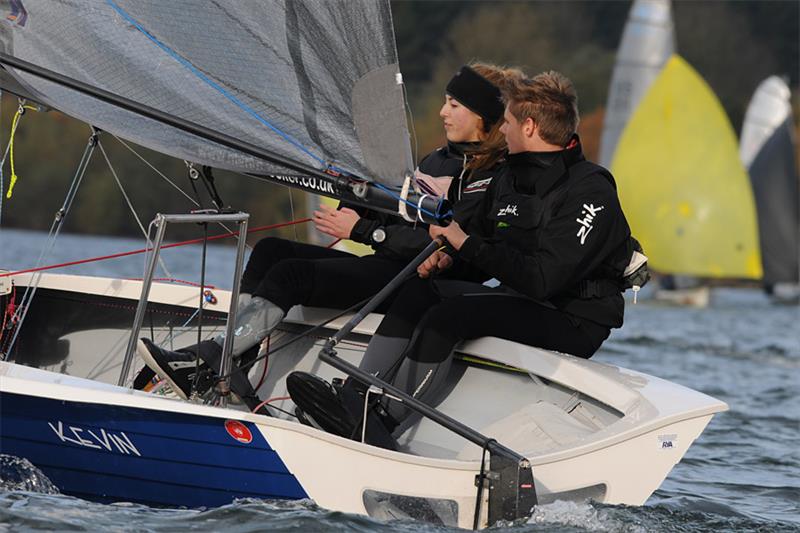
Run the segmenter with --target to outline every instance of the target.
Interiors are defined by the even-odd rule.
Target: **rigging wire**
[[[122,139],[115,134],[111,134],[116,140],[132,153],[170,185],[178,191],[194,205],[197,207],[201,207],[199,203],[193,198],[171,179],[158,169]],[[222,222],[215,223],[230,233],[232,230]],[[247,248],[252,248],[252,246],[246,244]]]
[[[172,180],[147,160],[118,136],[112,133],[111,135],[121,144],[131,152],[169,184],[179,192],[193,204],[197,207],[201,205]]]
[[[41,265],[44,259],[51,253],[64,222],[82,182],[97,143],[97,135],[93,130],[80,161],[61,208],[56,213],[44,245],[37,261],[37,268]],[[35,274],[33,283],[27,286],[17,310],[17,321],[14,333],[6,351],[2,356],[4,361],[12,351],[41,280],[41,274]]]
[[[5,161],[5,154],[0,162],[0,228],[2,228],[2,209],[3,205],[4,183],[3,168]],[[2,135],[2,108],[3,92],[0,87],[0,135]]]
[[[148,234],[136,212],[134,207],[121,182],[98,136],[97,145],[106,162],[111,173],[127,205],[142,233],[147,240]],[[174,277],[171,273],[164,262],[163,257],[159,257],[159,264],[168,277]],[[99,134],[99,131],[94,129],[92,130]]]
[[[293,199],[293,191],[291,187],[289,190],[290,215],[292,219],[295,219],[295,211]],[[299,241],[299,237],[297,231],[297,225],[293,226],[295,241]]]

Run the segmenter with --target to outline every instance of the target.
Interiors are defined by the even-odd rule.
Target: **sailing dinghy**
[[[157,232],[143,281],[27,272],[0,275],[3,310],[15,305],[15,328],[0,340],[0,450],[30,460],[64,493],[102,502],[137,502],[155,506],[218,507],[238,498],[311,499],[326,508],[387,519],[412,518],[450,526],[479,528],[528,516],[534,504],[561,499],[642,505],[724,404],[704,394],[630,370],[487,337],[463,345],[451,375],[452,393],[434,409],[359,371],[357,365],[381,317],[367,306],[350,319],[325,309],[295,308],[271,337],[260,366],[252,370],[260,397],[268,398],[276,416],[253,415],[227,395],[227,379],[221,379],[212,402],[184,401],[131,388],[135,341],[142,326],[157,343],[178,346],[194,342],[199,330],[208,338],[232,327],[248,215],[221,212],[212,214],[156,215]],[[143,0],[112,0],[90,3],[17,0],[2,9],[17,11],[0,25],[1,63],[31,99],[95,125],[77,176],[107,132],[197,164],[227,169],[434,223],[447,222],[447,205],[439,199],[417,196],[407,183],[411,159],[388,2],[211,2]],[[400,435],[400,451],[388,451],[297,423],[286,395],[285,376],[293,370],[311,371],[327,379],[352,375],[373,385],[370,390],[404,402],[421,416]],[[158,255],[168,224],[221,221],[237,224],[240,235],[232,292],[202,286],[202,303],[197,310],[198,288],[153,282]],[[54,224],[55,235],[69,212],[74,186]],[[223,375],[230,367],[230,345],[223,347]]]

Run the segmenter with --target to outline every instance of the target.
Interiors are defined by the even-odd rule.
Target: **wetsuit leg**
[[[400,262],[374,256],[357,257],[349,256],[314,260],[298,259],[288,259],[280,262],[271,268],[254,292],[254,296],[259,296],[273,302],[287,312],[293,305],[304,305],[345,309],[378,292],[405,266]]]
[[[259,343],[278,325],[292,307],[299,304],[342,309],[349,307],[378,291],[403,268],[401,263],[374,256],[359,257],[334,250],[276,239],[264,239],[257,247],[256,265],[263,267],[269,254],[272,264],[253,291],[252,299],[240,308],[235,327],[235,341],[232,354],[238,356]],[[215,339],[221,346],[224,342],[224,334]],[[284,257],[275,262],[274,257]],[[291,257],[291,253],[301,257]]]
[[[386,380],[391,380],[399,362],[420,319],[429,308],[440,302],[441,298],[429,279],[419,279],[416,275],[403,284],[387,309],[384,318],[370,341],[359,367],[366,372],[371,373]]]
[[[340,257],[354,257],[353,254],[322,246],[307,244],[274,237],[266,237],[257,242],[250,255],[243,273],[240,292],[245,293],[252,293],[271,268],[283,260],[292,258],[303,259],[316,259]]]

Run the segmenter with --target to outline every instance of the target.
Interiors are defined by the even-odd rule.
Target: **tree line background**
[[[445,142],[438,111],[442,103],[445,84],[459,66],[473,59],[520,67],[530,74],[551,69],[559,70],[573,80],[578,90],[581,122],[579,129],[587,156],[592,160],[597,154],[608,87],[616,53],[631,3],[627,1],[405,1],[391,2],[401,68],[408,91],[420,156]],[[673,1],[677,51],[703,76],[718,96],[738,134],[751,94],[762,80],[775,73],[789,80],[796,125],[800,112],[800,2],[796,0],[692,1]],[[19,180],[10,201],[3,198],[0,226],[47,230],[64,197],[90,133],[89,127],[57,112],[27,113],[15,137],[15,159]],[[95,153],[63,231],[115,235],[137,235],[141,233],[101,154]],[[103,142],[113,166],[144,225],[158,212],[187,212],[193,205],[117,141],[105,135]],[[232,206],[251,213],[251,227],[305,217],[305,193],[219,171],[217,185],[224,200]],[[137,146],[137,151],[187,192],[191,192],[184,162]],[[5,94],[0,112],[0,145],[5,147],[17,101]],[[169,230],[172,237],[183,237],[198,230],[184,226]],[[295,230],[287,227],[271,234],[295,237]],[[7,188],[10,172],[6,162],[3,187]]]

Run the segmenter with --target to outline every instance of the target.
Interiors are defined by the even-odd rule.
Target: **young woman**
[[[341,251],[274,238],[263,239],[256,245],[244,273],[232,355],[243,364],[254,357],[260,343],[280,322],[293,305],[304,305],[345,309],[376,293],[402,269],[404,265],[431,241],[424,224],[410,225],[395,217],[386,217],[344,208],[339,210],[323,209],[314,213],[314,222],[320,231],[339,238],[347,237],[372,246],[376,254],[359,257]],[[423,187],[433,185],[429,177],[453,177],[447,188],[449,199],[454,203],[454,220],[467,225],[505,152],[505,141],[499,129],[503,110],[499,86],[509,77],[520,76],[519,71],[481,64],[462,67],[447,85],[445,101],[440,111],[448,142],[446,146],[434,151],[421,161],[417,172]],[[190,364],[198,355],[211,368],[218,369],[224,337],[220,337],[176,351],[163,350],[148,339],[140,339],[137,352],[151,369],[169,382],[178,395],[187,398],[191,393],[195,367]],[[251,409],[260,403],[245,374],[237,368],[232,377],[232,389]]]

